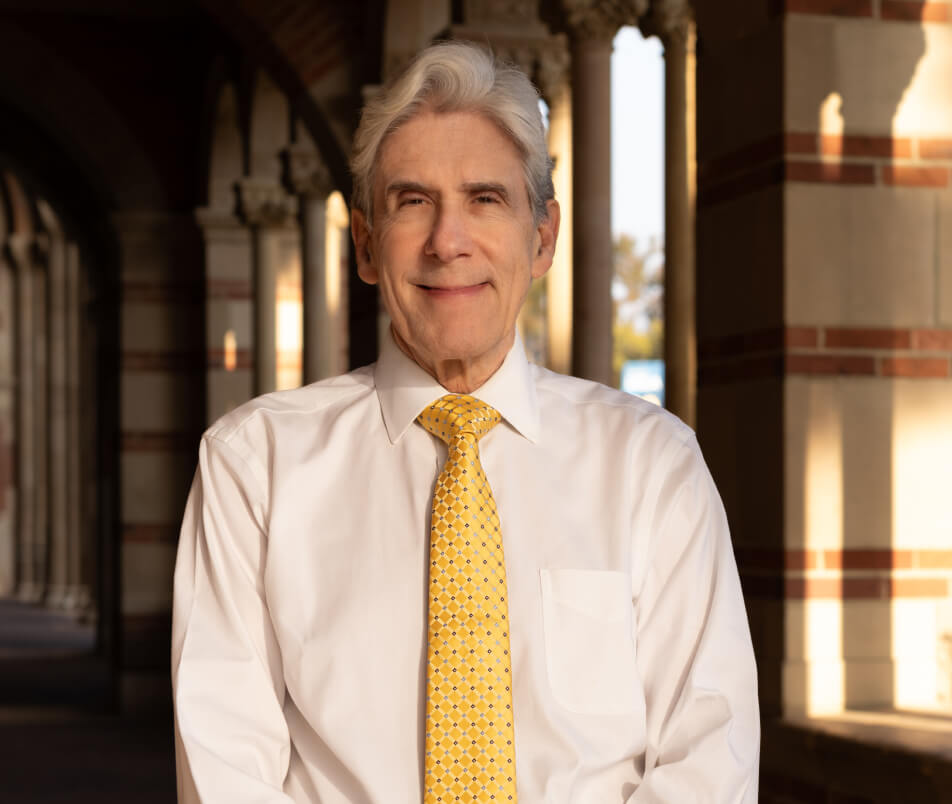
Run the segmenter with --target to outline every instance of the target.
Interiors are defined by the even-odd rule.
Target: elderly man
[[[173,671],[180,801],[368,803],[521,801],[526,804],[633,802],[755,802],[759,733],[755,671],[749,633],[723,509],[690,430],[660,408],[605,387],[528,364],[515,325],[531,281],[549,269],[560,224],[536,93],[525,77],[471,45],[444,44],[429,48],[366,108],[355,139],[353,233],[360,277],[379,286],[393,324],[378,363],[342,377],[256,399],[225,416],[206,433],[182,531],[175,580]]]

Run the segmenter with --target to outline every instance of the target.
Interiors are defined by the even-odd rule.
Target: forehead
[[[455,178],[467,181],[492,179],[497,182],[519,182],[523,180],[522,160],[515,145],[496,123],[486,116],[475,111],[436,112],[427,110],[413,117],[389,135],[382,143],[378,158],[377,173],[378,180],[407,179],[426,179],[428,175],[445,180]],[[412,171],[413,176],[401,174]]]

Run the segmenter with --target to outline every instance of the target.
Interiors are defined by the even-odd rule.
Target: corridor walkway
[[[94,652],[94,628],[54,611],[9,600],[0,600],[0,803],[9,804],[175,804],[174,766],[171,716],[137,719],[106,714],[112,707],[110,669]]]

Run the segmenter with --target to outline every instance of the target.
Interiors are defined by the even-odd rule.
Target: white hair
[[[428,111],[439,113],[466,111],[482,114],[496,124],[516,147],[522,161],[528,195],[537,223],[547,216],[546,202],[554,198],[552,178],[552,161],[548,152],[539,101],[539,94],[525,74],[515,67],[500,62],[479,45],[455,41],[435,44],[423,50],[402,74],[366,103],[355,135],[351,166],[354,181],[352,205],[363,213],[369,223],[372,219],[374,176],[381,147],[386,137],[416,115]]]

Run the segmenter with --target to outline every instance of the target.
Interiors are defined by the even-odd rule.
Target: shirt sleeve
[[[224,441],[205,435],[200,448],[198,469],[189,495],[180,536],[174,580],[172,661],[178,800],[181,804],[228,801],[233,804],[275,804],[293,801],[281,792],[290,759],[290,739],[283,711],[285,690],[279,649],[265,601],[263,574],[267,539],[264,485],[247,462]]]
[[[636,605],[638,664],[646,698],[647,742],[644,779],[628,800],[628,804],[669,804],[673,802],[710,802],[714,804],[756,804],[760,732],[756,669],[747,619],[723,505],[693,437],[676,449],[663,479],[651,531],[649,568]]]

